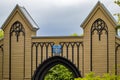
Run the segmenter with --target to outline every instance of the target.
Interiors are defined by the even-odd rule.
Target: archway
[[[49,69],[58,64],[61,64],[67,67],[73,74],[74,78],[81,77],[80,71],[78,70],[74,64],[65,58],[59,56],[55,56],[50,58],[49,58],[39,65],[39,66],[36,70],[32,78],[32,80],[44,80],[44,76],[46,75],[49,70]]]

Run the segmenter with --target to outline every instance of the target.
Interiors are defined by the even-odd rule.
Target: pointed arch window
[[[14,22],[10,30],[10,35],[11,37],[14,32],[17,39],[17,43],[21,32],[23,33],[23,36],[25,36],[25,31],[22,24],[20,23],[22,22],[17,21],[15,22]]]
[[[94,30],[95,32],[96,30],[99,37],[99,40],[101,40],[101,36],[103,29],[106,33],[107,35],[108,33],[108,28],[106,24],[102,19],[98,18],[92,25],[91,30],[91,34],[94,34]]]
[[[106,35],[107,40],[106,45],[107,43],[107,74],[109,71],[109,52],[108,48],[109,50],[108,41],[108,29],[107,25],[102,19],[98,18],[99,19],[95,20],[93,24],[92,24],[90,36],[91,36],[91,42],[90,49],[91,47],[90,58],[90,70],[93,71],[93,61],[92,63],[93,59],[93,54],[92,50],[94,49],[92,49],[93,43],[93,36],[95,31],[96,31],[98,35],[99,41],[101,41],[101,36],[103,32],[104,31]]]

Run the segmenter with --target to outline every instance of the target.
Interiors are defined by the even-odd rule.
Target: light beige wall
[[[3,49],[3,43],[4,39],[1,39],[0,42],[0,47],[1,45],[0,50],[0,80],[2,80],[3,76],[3,58],[4,54]]]
[[[117,60],[117,74],[120,74],[120,46],[119,46],[120,45],[120,39],[119,36],[116,36],[116,47],[117,49],[116,49],[117,51],[116,51],[116,57],[118,58],[116,60]],[[116,67],[114,66],[114,67]],[[119,47],[118,46],[119,46]],[[117,47],[118,47],[118,48]]]
[[[115,43],[120,43],[120,39],[119,36],[116,36],[115,39]]]
[[[2,80],[2,51],[0,49],[0,80]]]
[[[118,47],[117,54],[117,74],[120,74],[120,47]]]
[[[95,31],[92,37],[93,38],[92,41],[92,50],[93,54],[92,52],[93,60],[93,70],[95,73],[100,75],[100,74],[108,72],[107,71],[107,36],[103,30],[103,32],[101,36],[101,40],[99,40],[99,35],[98,37],[97,31]]]
[[[85,71],[83,72],[88,73],[90,72],[90,28],[88,28],[92,25],[88,26],[87,26],[84,31],[84,36],[83,40],[84,46],[84,69]]]
[[[3,70],[3,53],[1,47],[0,50],[0,80],[2,80],[3,75],[2,77],[3,72],[2,74]]]
[[[14,32],[11,38],[11,79],[14,80],[23,80],[24,76],[24,37],[21,32],[21,34],[20,34],[18,42],[17,43],[16,37]]]
[[[108,45],[109,49],[108,48],[109,52],[109,72],[110,70],[110,73],[113,68],[113,66],[112,66],[114,63],[115,57],[114,59],[115,49],[115,30],[114,26],[111,22],[111,21],[108,17],[103,11],[101,8],[97,8],[99,9],[95,10],[94,14],[92,15],[90,20],[89,21],[86,25],[83,26],[85,26],[84,29],[84,49],[85,53],[84,51],[85,59],[85,68],[84,66],[85,70],[85,73],[88,73],[90,70],[90,50],[91,52],[90,47],[91,46],[90,39],[91,41],[90,37],[90,33],[91,27],[95,20],[98,20],[96,19],[100,18],[107,24],[108,30],[108,41],[109,41]],[[96,67],[98,73],[99,71],[101,74],[101,68],[102,66],[98,66],[97,64],[99,63],[96,61],[94,61],[98,59],[99,60],[103,58],[102,56],[104,56],[104,60],[105,58],[106,54],[106,50],[105,50],[107,46],[106,45],[106,37],[104,38],[103,36],[103,40],[102,45],[100,41],[100,43],[95,43],[99,41],[95,40],[99,38],[95,37],[93,40],[95,41],[94,45],[96,46],[92,46],[95,48],[92,53],[96,55],[93,55],[93,67]],[[100,61],[103,66],[105,66],[106,64],[106,59],[105,61],[101,60],[103,61]],[[104,67],[104,71],[102,71],[102,73],[106,72],[106,67]]]
[[[59,42],[72,42],[70,41],[74,42],[78,42],[76,41],[82,42],[83,40],[83,36],[57,36],[59,37],[55,36],[57,37],[51,37],[53,36],[47,37],[48,36],[44,37],[34,36],[32,38],[32,42],[55,42],[55,44],[59,44]]]
[[[69,36],[67,37],[34,37],[32,38],[32,42],[54,42],[56,45],[60,43],[61,42],[82,42],[83,41],[83,37],[78,37],[80,36],[76,37]],[[83,69],[84,65],[83,64],[83,49],[82,45],[80,45],[79,50],[79,71],[80,69],[82,76],[84,71]],[[34,47],[32,48],[33,50],[33,54],[32,52],[33,56],[33,63],[32,68],[33,66],[32,73],[33,75],[34,73],[34,72],[36,69],[36,48],[34,44]],[[75,44],[74,49],[74,62],[73,62],[76,66],[77,67],[78,66],[77,62],[78,58],[77,51],[77,47]],[[68,58],[72,63],[72,49],[71,45],[69,45],[68,50]],[[38,50],[38,63],[37,68],[39,65],[40,63],[41,65],[41,48],[39,45]],[[43,58],[42,56],[44,62],[45,59],[46,61],[46,48],[44,44],[43,49]],[[48,57],[51,57],[52,53],[52,50],[50,45],[48,48]],[[66,47],[63,47],[63,57],[67,58]]]
[[[26,20],[19,10],[16,9],[16,10],[13,14],[10,19],[10,22],[7,22],[4,29],[4,48],[5,50],[4,55],[5,53],[4,58],[4,71],[3,75],[4,79],[8,79],[9,77],[9,55],[10,57],[9,53],[10,49],[9,51],[10,38],[9,37],[10,29],[13,23],[17,21],[21,22],[23,26],[25,29],[25,57],[23,54],[24,54],[23,50],[24,51],[23,47],[24,47],[23,45],[24,43],[23,37],[19,36],[20,37],[19,40],[21,37],[20,43],[18,43],[17,44],[16,39],[15,35],[12,39],[12,48],[11,53],[12,51],[11,55],[12,53],[11,61],[12,61],[11,65],[12,71],[11,69],[12,73],[10,73],[14,75],[11,76],[13,80],[13,77],[16,80],[16,79],[20,79],[20,80],[24,78],[24,79],[28,79],[30,80],[31,78],[31,36],[36,34],[34,30],[33,32],[30,27],[32,26],[26,21]],[[21,66],[20,70],[19,69],[16,73],[16,69],[17,69]],[[15,66],[15,70],[13,69]],[[19,64],[20,66],[18,66]],[[25,67],[25,71],[24,69]],[[19,56],[21,57],[18,57]]]

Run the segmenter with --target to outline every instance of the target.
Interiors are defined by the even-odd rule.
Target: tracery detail
[[[16,21],[12,26],[10,30],[10,36],[12,36],[12,35],[15,31],[15,35],[17,39],[17,43],[18,41],[18,39],[20,35],[20,32],[24,33],[23,34],[24,37],[25,35],[25,31],[22,24],[18,21]]]
[[[103,29],[106,33],[107,35],[108,29],[106,24],[103,20],[99,18],[92,24],[91,33],[92,34],[94,34],[94,31],[97,31],[97,33],[99,36],[99,40],[101,40],[101,36]]]

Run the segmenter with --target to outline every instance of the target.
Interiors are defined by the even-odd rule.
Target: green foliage
[[[73,78],[73,76],[72,72],[68,71],[70,70],[68,69],[64,66],[60,64],[59,64],[57,65],[56,65],[49,70],[44,79],[45,80],[71,80],[69,79]]]
[[[79,36],[77,33],[73,33],[71,36]]]
[[[0,39],[4,37],[4,33],[3,30],[0,29]]]
[[[87,74],[86,74],[84,78],[76,78],[73,80],[120,80],[120,76],[115,76],[117,75],[111,74],[111,75],[107,73],[102,75],[103,76],[95,76],[95,73],[91,72]]]
[[[83,34],[79,35],[76,33],[74,33],[69,36],[83,36]]]
[[[117,14],[113,14],[118,17],[118,21],[117,19],[119,25],[120,23],[120,13],[115,13]],[[118,5],[120,8],[120,0],[115,0],[114,3]]]
[[[119,7],[120,5],[120,0],[116,0],[114,1]]]

